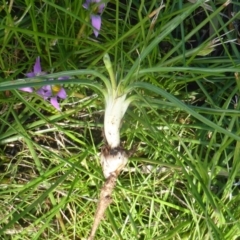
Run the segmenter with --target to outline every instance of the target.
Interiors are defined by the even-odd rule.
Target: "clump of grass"
[[[124,87],[129,89],[130,96],[135,94],[139,97],[130,106],[122,123],[121,134],[124,148],[134,152],[118,181],[111,205],[97,232],[96,239],[116,238],[122,239],[237,239],[240,235],[239,214],[239,161],[240,157],[239,134],[239,88],[238,3],[227,4],[223,1],[218,5],[211,1],[168,1],[160,8],[159,1],[138,1],[124,3],[109,1],[102,15],[102,27],[98,39],[92,34],[91,23],[86,20],[89,13],[82,7],[83,1],[67,1],[57,4],[47,1],[34,4],[20,1],[10,1],[9,5],[3,2],[0,13],[2,20],[0,66],[0,99],[0,192],[0,236],[5,239],[83,239],[87,237],[91,228],[99,192],[104,180],[98,154],[99,150],[104,143],[102,139],[104,108],[104,100],[101,94],[102,80],[107,73],[101,60],[106,52],[111,56],[117,81]],[[28,85],[36,88],[46,84],[46,78],[56,79],[64,74],[72,77],[68,80],[62,80],[69,97],[60,103],[62,111],[58,112],[46,101],[36,95],[20,92],[18,88]],[[50,74],[36,79],[25,79],[24,74],[30,71],[37,56],[41,57],[43,68]],[[209,51],[209,42],[218,37],[222,43]],[[76,38],[82,25],[87,27],[76,45]],[[57,84],[58,80],[52,80],[50,84]],[[227,12],[235,12],[230,17]]]

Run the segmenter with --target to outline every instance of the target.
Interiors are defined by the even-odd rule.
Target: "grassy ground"
[[[32,1],[4,1],[0,5],[1,24],[0,29],[0,77],[0,239],[86,239],[91,228],[99,192],[104,180],[98,155],[103,144],[103,125],[104,99],[101,91],[105,88],[104,81],[108,76],[102,60],[105,53],[110,55],[116,76],[122,87],[129,90],[129,95],[135,98],[124,117],[121,130],[122,145],[133,153],[126,168],[119,177],[111,205],[97,232],[96,239],[236,239],[240,239],[240,199],[238,182],[240,178],[240,148],[239,103],[240,79],[239,73],[240,56],[238,43],[239,3],[224,5],[225,1],[215,2],[166,0],[163,6],[157,1],[109,1],[102,15],[102,27],[96,39],[90,21],[90,12],[82,7],[83,1]],[[43,100],[38,94],[23,92],[18,88],[28,86],[38,88],[46,84],[46,78],[54,79],[47,84],[59,84],[57,77],[70,76],[68,80],[60,80],[69,96],[60,102],[61,111],[56,110],[48,100]],[[35,59],[40,56],[42,68],[49,75],[26,79],[26,73],[32,72]]]

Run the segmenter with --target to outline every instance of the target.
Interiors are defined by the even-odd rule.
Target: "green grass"
[[[102,28],[98,38],[94,37],[89,18],[89,12],[82,7],[83,1],[23,1],[19,0],[0,3],[0,67],[0,239],[86,239],[91,228],[99,194],[104,179],[99,161],[99,153],[103,143],[104,90],[108,84],[108,74],[103,62],[104,53],[109,53],[119,84],[134,99],[122,121],[121,136],[123,147],[130,151],[134,150],[127,166],[119,177],[111,205],[97,232],[96,239],[227,239],[240,239],[240,205],[239,188],[236,184],[240,178],[240,106],[238,99],[240,88],[239,66],[240,56],[237,42],[225,43],[238,37],[237,28],[230,32],[229,26],[234,23],[239,24],[239,3],[235,2],[230,10],[236,14],[227,18],[228,9],[222,5],[225,1],[210,1],[206,3],[213,11],[201,7],[204,1],[166,1],[155,20],[147,16],[160,6],[159,1],[128,1],[124,4],[119,1],[109,1],[102,15]],[[60,103],[62,111],[58,111],[36,94],[30,94],[17,89],[24,86],[40,87],[46,84],[47,78],[55,79],[47,83],[52,85],[59,83],[58,77],[68,75],[70,79],[61,81],[69,96]],[[41,57],[42,69],[49,75],[26,79],[24,74],[31,72],[37,56]],[[225,34],[220,41],[221,45],[209,50],[209,42]]]

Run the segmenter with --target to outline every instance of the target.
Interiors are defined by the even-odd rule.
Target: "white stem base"
[[[128,159],[126,152],[122,149],[120,147],[112,149],[105,147],[102,151],[100,158],[101,163],[103,172],[105,178],[107,178],[111,175],[115,175],[117,176],[127,163]]]

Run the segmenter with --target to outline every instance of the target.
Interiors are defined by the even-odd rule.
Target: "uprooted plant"
[[[104,57],[104,62],[109,74],[111,82],[111,87],[108,88],[105,94],[105,104],[104,127],[104,132],[106,140],[106,145],[102,149],[101,155],[100,157],[103,173],[106,180],[101,190],[100,196],[96,212],[95,214],[93,226],[88,239],[90,240],[94,239],[95,234],[98,227],[106,209],[110,205],[111,201],[111,196],[116,183],[117,178],[122,169],[124,168],[128,160],[128,156],[125,150],[121,147],[120,134],[120,127],[121,121],[130,103],[130,99],[126,99],[127,93],[121,90],[120,84],[117,86],[115,77],[113,71],[112,65],[108,53]]]

